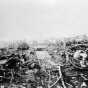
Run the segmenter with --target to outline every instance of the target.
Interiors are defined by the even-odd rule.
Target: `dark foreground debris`
[[[54,42],[49,42],[42,47],[42,44],[39,44],[35,46],[28,44],[25,42],[18,44],[18,46],[14,47],[11,45],[7,47],[0,48],[0,88],[88,88],[88,38],[86,37],[84,38],[80,37],[82,38],[77,37],[77,38],[66,39],[57,41],[53,43]]]

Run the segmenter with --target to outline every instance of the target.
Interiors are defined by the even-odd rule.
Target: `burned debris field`
[[[61,40],[57,40],[54,42],[50,41],[46,43],[46,42],[43,44],[38,43],[35,45],[24,42],[23,42],[16,44],[9,44],[7,47],[5,46],[1,48],[0,49],[0,88],[88,88],[88,37],[83,36],[83,37],[66,38],[66,39]]]

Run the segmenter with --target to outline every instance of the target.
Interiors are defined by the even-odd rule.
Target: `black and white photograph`
[[[88,88],[88,0],[0,0],[0,88]]]

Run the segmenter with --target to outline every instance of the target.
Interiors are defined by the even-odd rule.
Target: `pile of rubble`
[[[0,82],[1,88],[85,88],[83,87],[87,88],[88,86],[88,38],[84,36],[82,39],[82,37],[70,38],[62,40],[58,40],[55,42],[48,42],[48,44],[46,44],[46,46],[31,47],[29,44],[25,43],[20,43],[18,47],[14,48],[12,46],[8,48],[9,47],[5,48],[5,47],[0,49]]]

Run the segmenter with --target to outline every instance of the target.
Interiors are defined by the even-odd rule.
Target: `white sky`
[[[0,40],[17,40],[22,39],[35,40],[39,40],[48,39],[54,37],[54,38],[65,37],[82,34],[87,34],[88,32],[88,0],[0,0]]]

